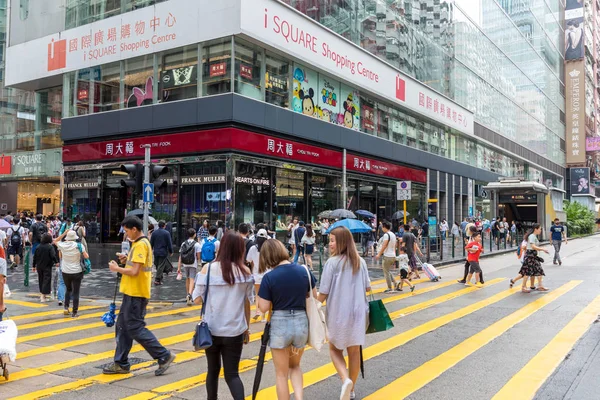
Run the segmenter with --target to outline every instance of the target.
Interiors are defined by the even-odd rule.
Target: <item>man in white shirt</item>
[[[18,265],[19,265],[23,256],[23,249],[26,239],[28,235],[28,230],[21,226],[17,221],[17,223],[10,227],[7,232],[7,238],[8,250],[7,255],[11,262],[10,269],[12,270]],[[17,233],[19,237],[17,241],[17,239]],[[13,220],[18,221],[18,219]]]
[[[187,301],[188,306],[192,306],[192,298],[191,294],[193,293],[198,264],[201,259],[201,245],[196,240],[196,232],[194,228],[189,228],[187,232],[188,238],[187,240],[183,242],[180,248],[180,254],[177,273],[182,275],[186,278]]]
[[[294,217],[293,222],[288,225],[288,234],[292,234],[289,238],[288,242],[291,246],[292,254],[296,254],[295,230],[298,228],[299,224],[299,219],[296,217]]]
[[[377,261],[383,254],[383,271],[386,281],[388,289],[385,290],[384,293],[395,293],[395,282],[390,270],[393,268],[396,261],[396,255],[397,239],[395,235],[391,230],[392,226],[390,222],[384,221],[382,225],[383,234],[379,242],[379,251],[376,257]]]

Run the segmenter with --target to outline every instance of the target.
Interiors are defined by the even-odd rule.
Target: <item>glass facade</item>
[[[65,103],[62,109],[70,116],[134,107],[190,98],[234,92],[258,100],[263,101],[329,122],[461,162],[505,176],[517,176],[524,168],[524,163],[509,155],[445,126],[429,122],[396,106],[376,99],[323,73],[269,52],[241,39],[228,37],[214,41],[185,47],[65,74],[63,88]],[[553,182],[561,181],[554,177]]]
[[[354,43],[442,93],[474,112],[476,121],[515,141],[558,164],[565,164],[565,155],[561,145],[565,138],[564,113],[564,60],[561,49],[564,32],[559,19],[560,0],[509,1],[505,0],[441,0],[393,2],[373,1],[283,0],[288,4]],[[510,168],[511,162],[502,164],[502,168]],[[427,145],[419,142],[417,137],[417,148]],[[477,159],[478,165],[487,161]],[[439,151],[436,145],[432,152]]]
[[[93,22],[108,18],[127,12],[132,11],[166,1],[167,0],[96,0],[92,1],[88,0],[66,0],[66,29],[74,28],[83,25],[89,24]]]

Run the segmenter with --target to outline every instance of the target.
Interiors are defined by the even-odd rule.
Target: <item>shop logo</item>
[[[12,161],[11,156],[6,156],[2,155],[0,158],[0,175],[10,175],[11,173]]]
[[[406,83],[400,76],[401,75],[397,75],[396,80],[396,97],[398,100],[405,101]]]
[[[48,65],[47,70],[52,71],[66,67],[66,39],[60,40],[55,42],[53,38],[51,42],[48,45]]]
[[[580,72],[579,70],[574,69],[568,74],[573,78],[575,78],[579,76]]]

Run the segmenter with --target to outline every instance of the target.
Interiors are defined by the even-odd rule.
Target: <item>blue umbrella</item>
[[[375,214],[372,213],[366,210],[358,210],[354,211],[355,214],[363,217],[365,217],[370,219],[375,218]]]
[[[370,232],[373,228],[361,221],[354,219],[345,219],[335,222],[326,233],[330,233],[334,229],[341,226],[348,228],[352,233],[363,233]]]
[[[108,327],[113,327],[116,321],[116,298],[118,291],[120,279],[120,274],[118,274],[117,277],[114,296],[113,301],[109,306],[109,311],[104,314],[101,318],[101,319],[105,324]]]

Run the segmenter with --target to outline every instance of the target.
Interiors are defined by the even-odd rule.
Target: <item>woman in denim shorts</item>
[[[282,400],[288,400],[290,396],[288,384],[288,377],[291,381],[296,400],[303,399],[303,379],[300,363],[308,338],[308,319],[306,313],[306,299],[310,289],[309,279],[305,267],[289,262],[289,254],[281,242],[274,240],[268,240],[262,244],[259,262],[261,267],[265,266],[272,270],[263,277],[258,294],[258,307],[263,314],[272,310],[270,344],[276,375],[277,399]],[[313,288],[316,283],[315,277],[310,273]],[[315,297],[316,289],[312,290]]]

